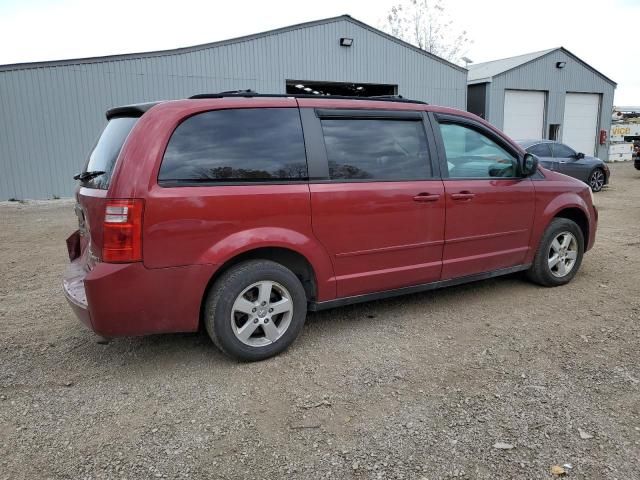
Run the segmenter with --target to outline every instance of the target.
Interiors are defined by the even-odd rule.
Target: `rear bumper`
[[[65,297],[75,314],[85,326],[92,329],[91,318],[87,303],[86,294],[84,284],[84,280],[86,273],[79,262],[72,262],[65,271],[63,278],[63,289]]]
[[[65,296],[72,309],[81,322],[98,334],[105,337],[130,336],[160,333],[196,331],[199,325],[201,304],[206,287],[214,271],[214,265],[201,265],[155,269],[147,269],[141,263],[121,264],[98,263],[90,272],[83,268],[82,260],[78,259],[68,265],[63,278],[63,287]]]

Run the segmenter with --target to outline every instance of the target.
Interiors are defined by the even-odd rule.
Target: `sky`
[[[388,11],[398,0],[328,0],[305,2],[301,0],[237,1],[171,0],[0,0],[0,64],[50,60],[161,50],[212,42],[313,20],[346,14],[380,29]],[[465,55],[476,63],[560,46],[564,47],[619,84],[613,102],[617,105],[640,105],[640,61],[637,53],[639,48],[640,0],[444,0],[445,7],[457,28],[466,30],[473,41]]]

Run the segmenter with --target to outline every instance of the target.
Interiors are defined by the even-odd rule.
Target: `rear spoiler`
[[[106,115],[107,121],[117,117],[140,117],[147,111],[151,108],[161,102],[150,102],[148,103],[144,103],[115,107],[107,110]]]

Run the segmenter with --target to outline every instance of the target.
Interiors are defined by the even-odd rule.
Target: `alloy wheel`
[[[232,330],[238,340],[249,346],[256,347],[262,347],[274,343],[284,335],[291,323],[293,315],[293,303],[291,295],[287,289],[279,283],[271,281],[261,281],[253,284],[244,289],[235,300],[231,312],[231,322]]]
[[[604,185],[605,177],[604,173],[600,169],[596,169],[592,174],[590,178],[589,184],[593,191],[600,191]]]
[[[578,253],[578,243],[576,237],[570,232],[565,231],[556,235],[550,246],[548,258],[548,265],[551,272],[555,277],[562,278],[569,274],[576,264]]]

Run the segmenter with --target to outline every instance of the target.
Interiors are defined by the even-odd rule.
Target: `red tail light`
[[[144,201],[139,199],[128,199],[124,200],[107,200],[104,221],[102,261],[113,263],[124,263],[142,261],[142,220]]]

